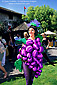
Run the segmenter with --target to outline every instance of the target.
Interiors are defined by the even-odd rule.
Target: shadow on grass
[[[53,62],[57,61],[57,56],[49,56],[49,59]]]
[[[20,78],[20,79],[25,78],[24,75],[25,74],[19,74],[17,75],[11,75],[9,76],[5,79],[0,79],[0,84],[7,81],[10,82],[12,80],[13,81]]]
[[[54,63],[55,65],[53,65],[54,67],[57,63],[57,56],[51,56],[49,55],[48,57],[50,61]],[[47,65],[52,65],[50,64],[48,63],[50,62],[46,62],[48,61],[44,58],[43,59],[43,64]]]

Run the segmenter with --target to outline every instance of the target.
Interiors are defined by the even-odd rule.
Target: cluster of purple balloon
[[[25,62],[25,63],[28,67],[28,68],[33,70],[35,73],[35,78],[39,78],[37,77],[40,76],[42,71],[41,68],[43,68],[42,61],[42,57],[43,57],[42,53],[44,49],[43,48],[41,45],[40,40],[40,38],[38,38],[34,40],[28,39],[26,42],[26,44],[24,44],[21,50],[19,48],[20,55],[19,53],[17,57],[18,59],[22,57],[22,58]]]

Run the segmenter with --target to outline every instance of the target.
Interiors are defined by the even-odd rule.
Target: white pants
[[[6,55],[6,51],[5,50],[4,54],[1,65],[4,66],[5,64]]]

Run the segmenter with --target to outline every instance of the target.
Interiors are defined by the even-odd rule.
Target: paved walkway
[[[8,77],[5,79],[3,78],[4,74],[0,69],[0,83],[4,82],[11,79],[16,77],[19,76],[23,76],[24,78],[24,74],[22,70],[22,72],[18,72],[20,71],[15,69],[17,68],[14,67],[14,62],[9,62],[8,58],[6,61],[6,65],[4,66],[6,70],[8,73]],[[53,60],[51,61],[56,60],[57,60],[57,47],[53,48],[49,48],[48,52],[50,60]],[[56,63],[57,63],[57,62],[56,61]]]

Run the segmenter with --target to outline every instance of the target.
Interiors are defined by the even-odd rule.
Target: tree
[[[46,30],[44,31],[49,30],[53,31],[57,29],[57,11],[52,8],[51,8],[47,5],[46,7],[45,5],[43,6],[38,7],[40,6],[33,7],[33,6],[28,7],[27,13],[25,14],[27,14],[25,18],[26,19],[30,22],[31,20],[36,19],[40,22],[43,29],[44,29]],[[21,19],[24,19],[24,15],[23,18]]]
[[[34,7],[32,6],[31,5],[28,9],[26,14],[28,14],[26,16],[22,15],[22,19],[25,19],[25,22],[27,19],[30,23],[31,20],[34,20],[34,16],[35,12],[34,11]]]
[[[0,22],[0,33],[2,34],[7,32],[8,26],[8,22],[6,21],[2,22]]]
[[[20,19],[16,21],[12,21],[12,27],[14,28],[18,26],[22,23],[24,22],[22,21],[24,20]]]

